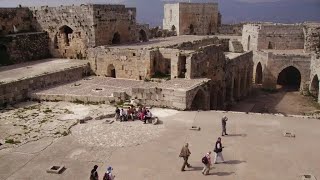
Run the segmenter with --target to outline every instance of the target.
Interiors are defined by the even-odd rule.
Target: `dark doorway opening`
[[[189,34],[194,34],[194,28],[193,24],[190,24],[189,29]]]
[[[271,42],[269,40],[268,49],[273,49],[273,46]]]
[[[205,101],[206,101],[204,92],[202,90],[198,90],[198,91],[193,100],[191,108],[193,110],[204,110],[205,108]]]
[[[262,84],[262,66],[260,62],[259,62],[256,68],[255,81],[256,84]]]
[[[0,65],[10,65],[14,63],[10,60],[9,52],[8,54],[7,47],[4,45],[0,44]]]
[[[299,90],[301,81],[301,75],[298,69],[292,66],[289,66],[281,71],[278,76],[277,83],[278,84],[287,89],[294,90]]]
[[[180,58],[179,71],[178,79],[179,78],[185,78],[186,70],[186,56],[182,56],[178,58]]]
[[[121,40],[120,34],[117,32],[116,32],[113,37],[112,42],[112,44],[120,44]]]
[[[70,43],[69,35],[73,33],[73,30],[68,26],[65,25],[63,26],[59,29],[61,34],[63,35],[64,42],[67,47],[68,45],[69,47]]]
[[[116,78],[116,72],[115,68],[111,63],[108,67],[107,72],[107,76],[110,77]]]
[[[249,34],[248,39],[247,50],[250,51],[250,45],[251,41],[250,43],[251,39],[251,36]]]
[[[315,75],[312,80],[310,88],[310,91],[311,95],[317,99],[318,99],[319,89],[319,80],[317,75]]]
[[[145,42],[148,41],[147,35],[145,31],[141,29],[139,32],[139,41]]]

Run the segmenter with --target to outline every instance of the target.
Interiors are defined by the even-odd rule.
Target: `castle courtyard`
[[[51,118],[55,121],[64,121],[64,123],[89,116],[93,118],[86,123],[70,126],[70,135],[60,135],[48,134],[40,140],[5,148],[0,151],[0,179],[7,180],[31,179],[35,180],[74,179],[88,179],[90,170],[95,164],[99,165],[98,173],[102,176],[107,166],[112,166],[117,179],[121,180],[132,179],[179,179],[183,180],[194,179],[257,179],[261,180],[280,179],[288,180],[301,179],[302,175],[312,175],[319,178],[320,168],[319,164],[320,160],[316,153],[320,151],[320,144],[310,139],[320,139],[320,132],[315,127],[320,125],[320,120],[295,117],[286,117],[277,115],[213,111],[180,111],[156,108],[151,110],[153,114],[159,117],[162,123],[157,125],[144,124],[140,121],[121,122],[117,121],[111,124],[105,123],[105,119],[101,120],[95,120],[100,114],[113,112],[114,107],[109,106],[73,104],[62,102],[41,102],[43,103],[19,104],[16,109],[1,111],[0,127],[6,129],[5,133],[9,134],[22,128],[15,125],[23,122],[5,121],[5,119],[12,118],[11,114],[16,114],[19,109],[24,109],[24,115],[31,114],[23,119],[28,122],[33,120],[31,113],[35,111],[41,115],[43,111],[49,108],[53,115],[60,114]],[[214,164],[209,176],[203,176],[201,172],[202,168],[201,158],[207,151],[212,151],[216,140],[221,134],[221,118],[224,114],[228,116],[227,131],[230,135],[221,138],[224,148],[223,152],[226,163],[222,164]],[[181,172],[182,159],[178,157],[181,148],[185,142],[189,142],[191,154],[188,162],[194,167]],[[52,174],[45,172],[49,167],[55,165],[65,166],[65,171],[61,174]],[[50,124],[50,116],[48,122],[42,122],[40,126],[55,128],[60,124]],[[201,127],[200,131],[188,130],[192,125]],[[295,137],[284,137],[285,132],[293,133]],[[36,129],[36,124],[34,124],[28,128]],[[35,104],[39,108],[32,108]],[[42,133],[46,130],[41,128]]]

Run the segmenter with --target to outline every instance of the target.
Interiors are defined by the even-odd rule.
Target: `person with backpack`
[[[113,168],[110,166],[107,168],[107,171],[104,176],[103,179],[104,180],[114,180],[115,177],[112,173]]]
[[[215,156],[214,160],[214,164],[217,164],[217,159],[220,158],[221,162],[224,163],[224,159],[222,154],[222,150],[224,147],[222,145],[221,141],[221,137],[219,137],[215,145],[215,147],[214,152],[216,153]]]
[[[188,163],[188,159],[191,153],[188,147],[188,143],[187,143],[182,147],[179,157],[183,157],[184,161],[183,165],[182,166],[181,171],[185,171],[185,166],[187,166],[189,168],[193,167]]]
[[[90,179],[91,180],[98,180],[99,178],[97,170],[98,166],[96,165],[93,166],[95,167],[91,170]]]
[[[210,151],[202,158],[202,162],[204,165],[204,169],[203,167],[202,174],[204,175],[208,175],[211,167],[212,162],[211,164],[211,151]]]

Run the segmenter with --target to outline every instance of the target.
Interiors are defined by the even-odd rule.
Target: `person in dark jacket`
[[[183,165],[182,166],[181,171],[185,171],[185,166],[187,166],[189,168],[193,167],[188,163],[188,159],[191,153],[188,147],[188,143],[187,143],[182,147],[179,157],[183,157],[184,161]]]
[[[99,178],[97,170],[98,166],[96,164],[92,170],[91,169],[90,180],[98,180]]]
[[[222,145],[221,138],[219,137],[215,145],[215,150],[214,148],[215,155],[214,160],[214,164],[215,164],[219,163],[217,161],[219,157],[221,161],[223,163],[224,163],[224,159],[222,153],[222,151],[224,147]]]

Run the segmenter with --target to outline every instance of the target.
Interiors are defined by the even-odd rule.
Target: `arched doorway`
[[[70,42],[69,35],[73,33],[73,30],[68,26],[65,25],[59,28],[60,32],[60,34],[62,34],[65,45],[65,46],[69,46],[70,44]]]
[[[173,25],[172,24],[171,31],[176,31],[176,27]]]
[[[250,43],[251,39],[251,36],[249,34],[248,39],[247,50],[250,51],[250,45],[251,41]]]
[[[146,33],[142,28],[139,32],[139,41],[145,42],[148,41]]]
[[[312,80],[310,87],[310,92],[312,96],[318,99],[319,87],[319,80],[317,75],[315,75]]]
[[[192,110],[201,110],[205,109],[205,104],[206,100],[205,95],[203,91],[204,90],[199,89],[197,93],[193,99],[191,107]]]
[[[113,64],[110,64],[107,69],[107,76],[110,77],[116,78],[116,72],[115,68]]]
[[[189,27],[189,34],[194,34],[194,28],[193,24],[190,24]]]
[[[257,64],[255,76],[255,83],[258,84],[262,84],[262,66],[260,62]]]
[[[0,44],[0,65],[7,65],[14,64],[10,61],[10,57],[9,54],[7,50],[7,47],[4,45]]]
[[[113,37],[112,42],[112,44],[120,44],[121,40],[120,34],[117,32],[116,32]]]
[[[289,66],[281,71],[278,76],[277,83],[283,87],[288,88],[294,90],[298,90],[300,87],[301,79],[301,75],[298,69],[292,66]]]
[[[273,46],[271,42],[269,41],[268,45],[268,49],[273,49]]]

